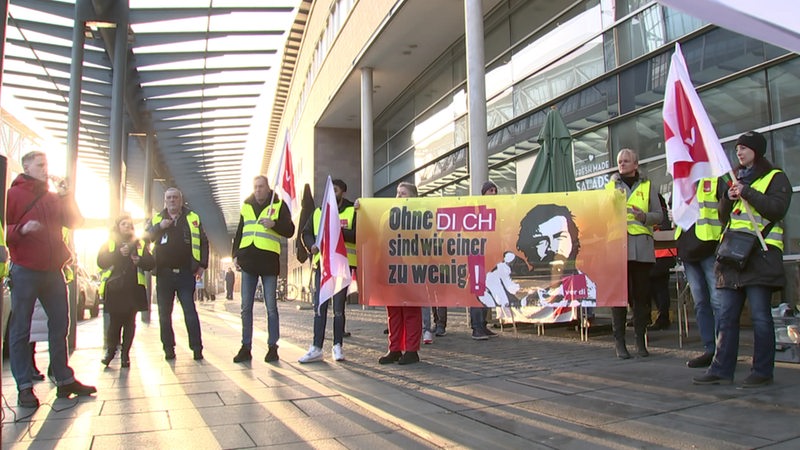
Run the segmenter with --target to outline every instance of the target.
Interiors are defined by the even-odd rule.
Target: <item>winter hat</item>
[[[736,145],[742,145],[747,147],[754,151],[757,156],[764,157],[766,150],[766,140],[763,135],[755,131],[748,131],[740,136],[737,140]]]
[[[492,188],[496,189],[497,191],[497,185],[491,181],[486,181],[482,186],[481,191],[481,195],[485,195],[488,190]]]

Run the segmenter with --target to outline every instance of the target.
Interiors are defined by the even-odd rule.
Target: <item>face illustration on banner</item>
[[[530,270],[543,267],[545,265],[556,271],[563,271],[568,262],[574,262],[579,250],[578,230],[570,210],[564,206],[549,204],[537,206],[530,210],[520,223],[520,230],[516,248],[523,253]]]

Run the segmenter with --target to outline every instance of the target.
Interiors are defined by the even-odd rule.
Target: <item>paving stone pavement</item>
[[[699,349],[695,329],[680,349],[676,329],[650,333],[651,358],[615,359],[610,334],[593,332],[588,342],[581,342],[572,327],[548,327],[542,337],[532,327],[506,328],[496,340],[472,341],[464,309],[450,309],[447,335],[422,348],[420,364],[378,366],[377,359],[387,350],[385,310],[348,305],[347,328],[353,335],[344,341],[346,361],[334,362],[331,356],[331,316],[324,348],[326,361],[302,365],[296,362],[311,344],[313,311],[296,302],[279,302],[281,319],[280,362],[264,363],[266,348],[264,304],[256,303],[253,361],[239,365],[231,362],[240,345],[239,302],[220,300],[198,304],[202,322],[205,360],[192,361],[179,307],[173,319],[178,343],[176,361],[163,361],[156,314],[149,324],[139,322],[130,369],[121,369],[117,359],[107,368],[102,367],[102,317],[79,323],[78,347],[70,359],[79,381],[98,385],[98,393],[90,398],[55,399],[55,388],[50,382],[37,382],[35,389],[43,405],[36,411],[16,407],[16,388],[7,361],[3,365],[2,381],[3,403],[2,448],[92,448],[350,448],[488,448],[629,449],[636,448],[751,448],[792,449],[800,447],[800,365],[777,363],[775,385],[757,389],[743,389],[733,386],[693,386],[690,377],[703,372],[685,367],[685,361]],[[748,374],[752,333],[744,331],[737,379],[742,380]],[[47,367],[47,351],[37,353],[38,367]]]

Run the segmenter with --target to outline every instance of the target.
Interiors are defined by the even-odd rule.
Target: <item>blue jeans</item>
[[[433,331],[432,324],[432,307],[426,306],[422,307],[422,311],[423,331]]]
[[[32,358],[31,347],[29,343],[31,320],[36,299],[38,298],[48,317],[48,335],[50,362],[53,376],[58,386],[69,384],[75,381],[73,370],[68,366],[67,351],[67,337],[69,325],[67,290],[63,275],[60,271],[46,272],[32,270],[13,264],[10,275],[13,281],[11,292],[11,308],[13,312],[9,320],[9,345],[11,369],[19,391],[32,387]]]
[[[334,317],[333,328],[333,341],[334,345],[343,343],[343,338],[345,323],[345,308],[347,288],[345,288],[336,293],[332,298],[325,302],[320,307],[319,300],[320,272],[318,268],[315,272],[315,284],[316,288],[314,293],[313,306],[315,311],[313,329],[314,333],[313,340],[313,345],[318,348],[322,348],[324,342],[327,319],[328,305],[333,302]]]
[[[735,289],[719,288],[722,304],[716,350],[712,364],[706,373],[728,379],[733,379],[737,360],[739,343],[740,317],[746,298],[749,304],[754,335],[753,363],[751,370],[752,374],[764,377],[772,377],[774,368],[775,344],[775,335],[774,326],[771,310],[771,302],[772,288],[766,286],[754,285]]]
[[[156,283],[156,289],[161,341],[165,352],[173,351],[175,346],[175,337],[172,322],[172,316],[176,293],[182,308],[189,341],[190,348],[194,351],[202,350],[201,328],[197,311],[194,304],[195,282],[194,274],[188,270],[182,270],[176,273],[169,269],[162,269],[157,272]]]
[[[486,328],[487,322],[486,320],[488,315],[489,309],[488,307],[469,307],[471,329],[476,330],[483,330]]]
[[[263,292],[267,313],[268,346],[272,346],[276,345],[280,337],[279,316],[276,297],[277,281],[277,275],[252,275],[242,270],[241,293],[242,297],[241,306],[242,334],[242,345],[247,348],[252,348],[253,326],[253,309],[255,293],[259,278],[261,279]]]
[[[714,353],[716,345],[715,339],[719,326],[719,319],[721,312],[722,304],[719,291],[716,287],[716,279],[714,271],[715,258],[713,254],[700,261],[696,262],[684,262],[684,269],[688,284],[693,298],[697,324],[705,352]]]

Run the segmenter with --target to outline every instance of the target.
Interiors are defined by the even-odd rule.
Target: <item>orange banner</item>
[[[621,192],[598,190],[569,193],[460,197],[360,199],[357,232],[358,273],[361,304],[373,306],[486,306],[503,308],[625,306],[627,302],[627,240],[625,199]]]

